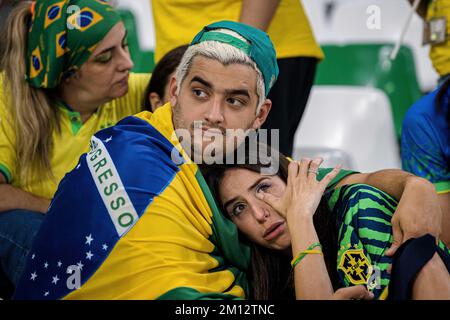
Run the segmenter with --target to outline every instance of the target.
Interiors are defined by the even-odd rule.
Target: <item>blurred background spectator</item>
[[[170,51],[164,55],[154,68],[148,85],[144,95],[144,105],[146,110],[155,111],[157,108],[162,106],[169,101],[168,88],[171,77],[175,74],[176,69],[189,45],[182,45]]]
[[[318,65],[314,83],[302,120],[296,129],[292,152],[294,158],[319,155],[325,159],[324,166],[331,166],[340,161],[347,168],[364,171],[372,171],[384,168],[401,168],[399,143],[403,119],[408,108],[424,94],[431,91],[436,87],[439,75],[434,69],[429,57],[430,45],[422,45],[424,25],[420,15],[414,14],[396,59],[391,61],[389,57],[412,8],[408,0],[301,0],[315,38],[326,56]],[[159,13],[163,6],[152,6],[151,0],[115,0],[128,29],[130,52],[135,64],[134,72],[149,72],[153,70],[156,39],[154,21],[157,15],[167,16],[167,12]],[[187,6],[197,1],[177,1],[177,6]],[[156,52],[156,61],[163,54]],[[179,21],[174,27],[181,26],[184,21]]]

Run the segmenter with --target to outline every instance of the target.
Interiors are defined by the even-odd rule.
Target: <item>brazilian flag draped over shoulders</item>
[[[113,127],[100,131],[92,137],[90,153],[82,155],[76,167],[63,178],[28,257],[27,264],[16,290],[15,299],[230,299],[248,297],[248,285],[245,273],[250,261],[250,249],[239,242],[237,230],[232,222],[221,215],[196,164],[187,161],[182,149],[178,147],[173,127],[170,105],[166,105],[154,113],[146,112],[126,118]]]

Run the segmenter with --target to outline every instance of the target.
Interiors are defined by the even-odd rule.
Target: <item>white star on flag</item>
[[[81,263],[81,261],[77,263],[78,268],[79,266],[80,271],[82,271],[84,265]]]
[[[49,295],[49,291],[46,291],[44,294],[44,296],[48,296]]]
[[[44,267],[46,270],[48,267],[48,262],[45,262]]]
[[[31,276],[30,280],[34,281],[37,277],[36,271],[35,273],[34,271],[31,275]]]
[[[95,239],[93,239],[91,234],[90,234],[84,238],[86,238],[86,240],[85,244],[91,245],[91,242]]]
[[[53,278],[52,283],[54,283],[56,285],[59,280],[60,280],[56,274],[54,277],[51,278]]]
[[[105,244],[107,243],[103,244],[102,248],[104,248],[102,249],[106,251],[108,248],[109,247]]]
[[[91,252],[92,251],[88,251],[87,253],[86,251],[86,259],[91,260],[91,259],[93,255]]]
[[[105,140],[103,141],[106,143],[110,142],[112,140],[112,136],[111,136]]]
[[[33,254],[31,258],[33,261],[35,257],[35,254]]]
[[[60,261],[58,261],[57,266],[60,267],[62,266],[62,262]]]

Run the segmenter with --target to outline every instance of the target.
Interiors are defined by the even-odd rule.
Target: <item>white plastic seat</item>
[[[396,43],[400,36],[405,22],[411,9],[411,7],[406,0],[356,0],[339,2],[334,11],[331,22],[331,30],[332,34],[326,39],[326,43],[339,43],[343,44],[356,43]],[[429,51],[430,45],[422,46],[423,22],[421,18],[415,13],[412,18],[410,26],[405,36],[403,44],[410,47],[412,49],[414,56],[418,80],[421,90],[425,92],[433,89],[437,84],[438,75],[432,66],[429,56]],[[380,10],[380,29],[372,29],[367,26],[369,18],[373,12],[367,9],[371,6],[377,6]]]
[[[333,166],[339,162],[343,164],[344,168],[365,172],[369,172],[389,168],[401,168],[398,143],[395,132],[389,101],[383,92],[375,88],[344,86],[314,86],[307,106],[295,136],[293,158],[298,159],[305,156],[322,156],[325,160],[323,166]]]
[[[332,148],[322,147],[302,147],[295,151],[294,159],[299,160],[302,158],[314,158],[319,157],[324,160],[320,166],[330,168],[334,167],[340,163],[344,168],[357,168],[354,162],[349,154],[343,150],[336,149]]]
[[[139,42],[140,48],[144,51],[154,51],[155,45],[155,35],[151,2],[151,0],[116,0],[115,2],[118,8],[128,10],[132,12],[136,20],[137,25]]]

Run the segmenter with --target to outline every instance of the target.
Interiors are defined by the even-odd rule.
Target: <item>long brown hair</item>
[[[36,89],[28,85],[25,79],[26,69],[26,54],[27,34],[31,18],[31,2],[25,1],[16,4],[9,16],[7,21],[3,40],[5,49],[0,65],[4,71],[3,84],[3,94],[5,106],[13,118],[7,119],[15,130],[16,164],[18,178],[26,184],[38,172],[48,177],[52,177],[51,165],[50,161],[53,147],[52,136],[56,129],[60,133],[58,109],[52,104],[52,90]]]
[[[252,248],[252,260],[249,272],[249,279],[251,286],[251,298],[258,300],[281,299],[294,299],[295,297],[293,274],[290,264],[291,258],[282,253],[281,251],[271,250],[251,242],[241,233],[240,238]],[[314,225],[323,249],[324,257],[327,269],[334,289],[339,288],[339,280],[337,272],[337,240],[338,226],[337,217],[332,214],[326,202],[325,196],[323,197],[313,218]],[[259,152],[256,158],[249,152],[245,152],[245,161],[236,161],[236,164],[229,165],[227,164],[223,165],[203,166],[201,169],[216,200],[223,213],[228,217],[219,196],[220,186],[226,171],[235,168],[242,168],[253,172],[260,173],[263,168],[267,168],[271,162],[266,159],[262,160]],[[287,182],[289,160],[283,155],[271,149],[270,157],[274,159],[278,157],[278,169],[276,173],[286,184]]]

